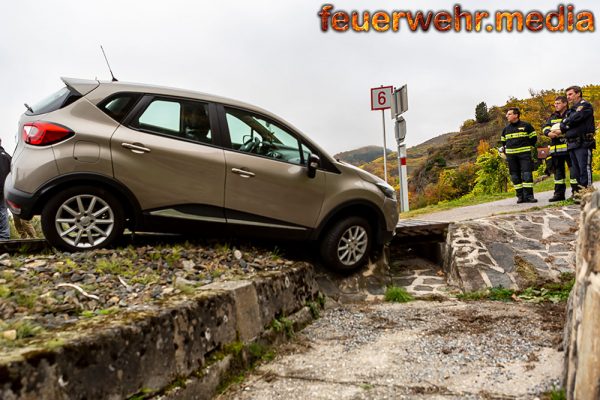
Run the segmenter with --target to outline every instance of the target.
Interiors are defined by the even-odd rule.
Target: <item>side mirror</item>
[[[307,163],[308,169],[307,174],[309,178],[313,179],[316,175],[316,172],[320,165],[320,158],[316,155],[311,153],[308,159],[308,165]]]

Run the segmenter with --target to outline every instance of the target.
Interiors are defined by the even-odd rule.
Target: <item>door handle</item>
[[[255,174],[249,171],[243,169],[233,168],[232,167],[232,172],[239,175],[244,178],[250,178],[255,176]]]
[[[148,148],[139,143],[121,143],[122,147],[129,149],[133,152],[139,154],[148,153],[152,151]]]

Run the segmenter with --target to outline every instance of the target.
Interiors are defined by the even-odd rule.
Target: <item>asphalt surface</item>
[[[516,197],[513,197],[501,200],[469,206],[433,213],[420,215],[413,219],[436,222],[453,222],[462,221],[486,217],[499,214],[508,213],[512,213],[527,210],[536,207],[541,207],[553,204],[548,201],[553,196],[553,191],[546,191],[533,194],[538,201],[537,203],[528,203],[516,204]],[[600,182],[595,182],[594,185],[598,190],[600,187]],[[567,197],[571,190],[567,189]]]

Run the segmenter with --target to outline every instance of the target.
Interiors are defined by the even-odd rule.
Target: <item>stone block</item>
[[[202,289],[209,290],[225,291],[230,292],[233,296],[235,304],[236,324],[236,330],[240,341],[247,341],[252,339],[262,332],[263,327],[261,323],[260,314],[256,290],[252,282],[242,280],[240,281],[230,281],[218,282],[204,286]]]

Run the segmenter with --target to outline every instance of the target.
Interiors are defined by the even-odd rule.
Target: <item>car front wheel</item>
[[[58,193],[52,197],[42,211],[41,220],[43,233],[48,241],[55,247],[72,252],[86,250],[90,250],[111,245],[121,234],[124,228],[123,208],[114,195],[104,189],[82,186],[72,188]]]
[[[321,245],[321,255],[326,265],[338,270],[354,270],[364,265],[368,260],[372,242],[372,237],[371,228],[368,222],[362,217],[351,217],[336,222],[323,237]]]

